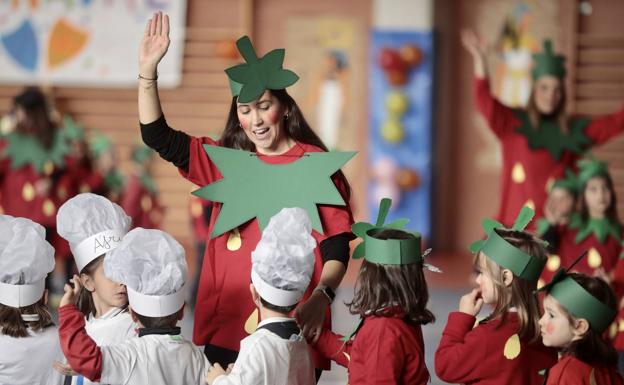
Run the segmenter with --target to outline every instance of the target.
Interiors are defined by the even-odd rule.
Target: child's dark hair
[[[435,316],[426,307],[429,299],[428,288],[424,275],[422,262],[403,265],[388,265],[371,263],[364,259],[362,263],[356,284],[354,297],[351,303],[345,303],[349,308],[350,313],[364,316],[395,303],[406,313],[405,319],[410,323],[422,325],[435,321]],[[375,234],[376,239],[414,239],[414,235],[401,230],[387,229]]]
[[[278,306],[270,303],[265,300],[259,295],[261,304],[266,308],[280,313],[287,314],[294,310],[296,308],[297,304],[296,304],[289,306]]]
[[[596,175],[584,183],[580,191],[579,198],[580,204],[579,202],[581,218],[586,222],[589,218],[589,209],[585,200],[585,192],[588,185],[589,180],[596,178],[603,178],[611,195],[611,202],[605,213],[605,217],[609,219],[613,223],[617,224],[621,224],[618,216],[617,209],[617,196],[612,178],[608,172]]]
[[[504,268],[480,252],[475,255],[473,266],[479,272],[479,262],[481,258],[485,259],[485,265],[488,271],[480,271],[480,273],[488,274],[494,285],[494,290],[497,298],[493,311],[483,322],[501,318],[501,325],[505,322],[510,307],[516,307],[520,325],[519,337],[528,339],[531,343],[540,339],[540,330],[539,323],[540,315],[538,299],[534,292],[536,288],[537,282],[524,279],[515,275],[509,289],[504,283],[503,272]],[[530,233],[522,231],[494,229],[502,238],[515,247],[534,258],[546,261],[547,255],[544,245]]]
[[[87,318],[90,314],[94,316],[96,315],[96,309],[95,304],[93,300],[92,293],[83,285],[81,285],[78,295],[77,306],[80,312]],[[86,275],[93,276],[95,271],[103,262],[103,254],[90,262],[80,271],[80,275]]]
[[[132,310],[132,312],[139,322],[146,328],[151,328],[160,329],[171,328],[176,326],[184,309],[183,308],[173,314],[167,316],[159,317],[152,317],[146,316],[139,314]]]
[[[19,308],[11,307],[0,303],[0,333],[8,336],[17,338],[29,336],[28,329],[34,331],[38,331],[42,330],[48,326],[52,325],[52,318],[44,301],[44,294],[41,299],[35,303],[31,305]],[[35,321],[26,321],[21,318],[25,314],[34,314],[39,316],[39,319]]]
[[[565,348],[561,352],[562,355],[570,355],[592,366],[603,366],[612,367],[617,366],[618,360],[618,354],[614,347],[603,338],[601,334],[597,332],[590,327],[580,340],[573,341]],[[569,276],[573,279],[594,297],[612,309],[617,309],[616,297],[609,285],[603,280],[599,278],[576,273],[570,273]],[[559,305],[561,311],[565,314],[572,325],[577,322],[577,318],[568,312],[563,306]]]

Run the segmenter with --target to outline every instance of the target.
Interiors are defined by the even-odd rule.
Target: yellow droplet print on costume
[[[602,262],[602,259],[600,254],[595,248],[591,248],[588,253],[588,259],[587,257],[588,264],[591,268],[595,269],[601,266]]]
[[[24,201],[29,202],[33,200],[35,196],[35,190],[32,184],[28,182],[26,182],[23,187],[22,192],[22,197]]]
[[[247,334],[251,334],[254,333],[257,327],[258,323],[258,309],[256,308],[250,315],[246,321],[244,325],[244,329]]]
[[[551,255],[548,257],[547,264],[547,269],[552,272],[558,270],[561,264],[560,256],[556,255]]]
[[[54,204],[51,200],[47,199],[46,199],[43,204],[42,208],[44,215],[49,217],[54,215],[55,214],[55,210],[56,208]]]
[[[618,331],[623,332],[624,332],[624,319],[620,319],[618,323]]]
[[[152,200],[150,196],[148,195],[144,195],[141,199],[141,207],[144,212],[148,212],[151,210],[152,206]]]
[[[79,189],[81,193],[86,193],[91,192],[91,189],[89,185],[85,183],[84,183],[82,184],[81,184]]]
[[[524,182],[526,178],[525,170],[524,169],[521,163],[517,162],[513,167],[511,175],[513,182],[517,183],[519,184]]]
[[[230,232],[227,242],[227,249],[231,251],[234,251],[239,250],[242,244],[242,240],[238,229],[234,229],[234,230]]]
[[[46,161],[43,167],[44,174],[48,176],[50,176],[54,171],[54,166],[53,162],[49,161]]]
[[[519,356],[521,350],[521,346],[519,337],[516,333],[509,338],[505,344],[503,353],[506,358],[510,360],[514,359]]]
[[[537,285],[537,289],[541,289],[545,284],[544,279],[543,281],[540,277],[540,279],[538,279]]]
[[[533,210],[535,210],[535,202],[534,204],[533,200],[530,199],[525,202],[524,206],[526,206],[532,209]]]

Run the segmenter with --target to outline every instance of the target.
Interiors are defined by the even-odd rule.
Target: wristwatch
[[[335,293],[333,289],[332,288],[328,286],[323,284],[319,284],[314,290],[315,291],[320,291],[328,300],[330,305],[332,303],[335,297]]]

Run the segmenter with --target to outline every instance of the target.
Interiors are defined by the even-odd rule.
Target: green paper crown
[[[352,229],[353,233],[363,240],[355,249],[352,256],[353,259],[361,259],[363,256],[367,261],[378,264],[399,265],[411,264],[423,261],[423,255],[421,251],[421,237],[420,233],[411,233],[416,237],[411,239],[392,239],[384,240],[373,237],[383,230],[390,229],[403,230],[409,219],[398,219],[388,224],[384,224],[392,202],[390,198],[383,198],[380,203],[378,215],[375,225],[364,222],[359,222],[352,225]]]
[[[131,158],[134,162],[139,164],[143,164],[151,158],[154,153],[152,149],[144,144],[141,143],[134,146],[132,152]]]
[[[90,144],[90,149],[95,158],[98,158],[112,147],[112,142],[110,138],[103,134],[99,132],[94,132],[91,138]]]
[[[513,274],[521,278],[531,281],[537,281],[544,267],[546,261],[541,261],[535,258],[509,243],[494,230],[499,229],[519,231],[523,231],[530,222],[535,214],[534,210],[526,206],[524,206],[519,213],[511,229],[507,229],[500,222],[490,219],[483,220],[483,229],[487,235],[487,239],[473,242],[469,248],[472,253],[481,252],[504,268],[511,270]]]
[[[577,195],[579,187],[577,175],[572,171],[570,169],[566,169],[565,176],[561,178],[556,180],[551,188],[551,192],[555,188],[561,188],[566,190],[573,195]]]
[[[61,131],[65,138],[71,141],[76,141],[84,139],[85,133],[84,128],[73,120],[68,114],[63,117],[63,123],[64,123],[63,127]]]
[[[561,55],[557,55],[553,52],[551,39],[546,39],[543,44],[543,52],[535,54],[533,54],[534,64],[532,71],[533,79],[537,79],[542,76],[547,75],[551,75],[560,79],[564,78],[566,73],[565,66],[565,56]]]
[[[238,96],[238,101],[242,103],[248,103],[258,98],[267,90],[274,90],[283,89],[295,83],[299,78],[294,72],[282,68],[285,53],[285,49],[275,49],[266,54],[262,58],[258,58],[251,42],[248,36],[244,36],[237,40],[236,44],[239,51],[246,63],[236,65],[225,70],[230,82],[230,88],[233,96]]]
[[[554,298],[570,313],[577,318],[585,318],[589,323],[591,328],[598,333],[602,333],[612,323],[616,316],[616,310],[606,305],[595,297],[568,275],[569,271],[584,257],[588,254],[586,250],[571,266],[566,269],[559,269],[550,282],[536,291],[545,291]]]
[[[596,176],[604,176],[608,175],[608,167],[606,162],[598,160],[590,156],[582,159],[577,162],[578,171],[577,184],[579,190],[592,178]]]

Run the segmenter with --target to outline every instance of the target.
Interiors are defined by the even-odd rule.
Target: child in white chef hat
[[[67,285],[59,308],[61,345],[71,367],[91,380],[109,384],[148,384],[153,385],[202,384],[208,362],[200,349],[182,337],[176,324],[183,316],[187,267],[184,248],[166,232],[136,228],[125,235],[118,247],[104,257],[104,273],[113,280],[124,284],[127,289],[131,315],[139,326],[139,336],[113,345],[98,347],[84,330],[84,320],[75,305],[80,284],[73,288]]]
[[[40,225],[28,219],[4,215],[0,215],[0,384],[62,384],[62,376],[53,369],[53,362],[63,358],[60,348],[57,329],[52,322],[47,306],[47,291],[45,287],[45,278],[54,268],[54,248],[45,240],[45,229]]]
[[[252,253],[252,266],[250,291],[253,299],[259,310],[261,320],[255,332],[241,341],[240,352],[235,363],[226,371],[217,363],[210,368],[205,382],[210,385],[242,384],[249,385],[310,385],[315,384],[314,366],[305,340],[300,334],[300,330],[295,320],[290,315],[307,289],[313,274],[315,241],[311,234],[312,226],[306,211],[300,208],[284,208],[269,221],[256,248]]]

